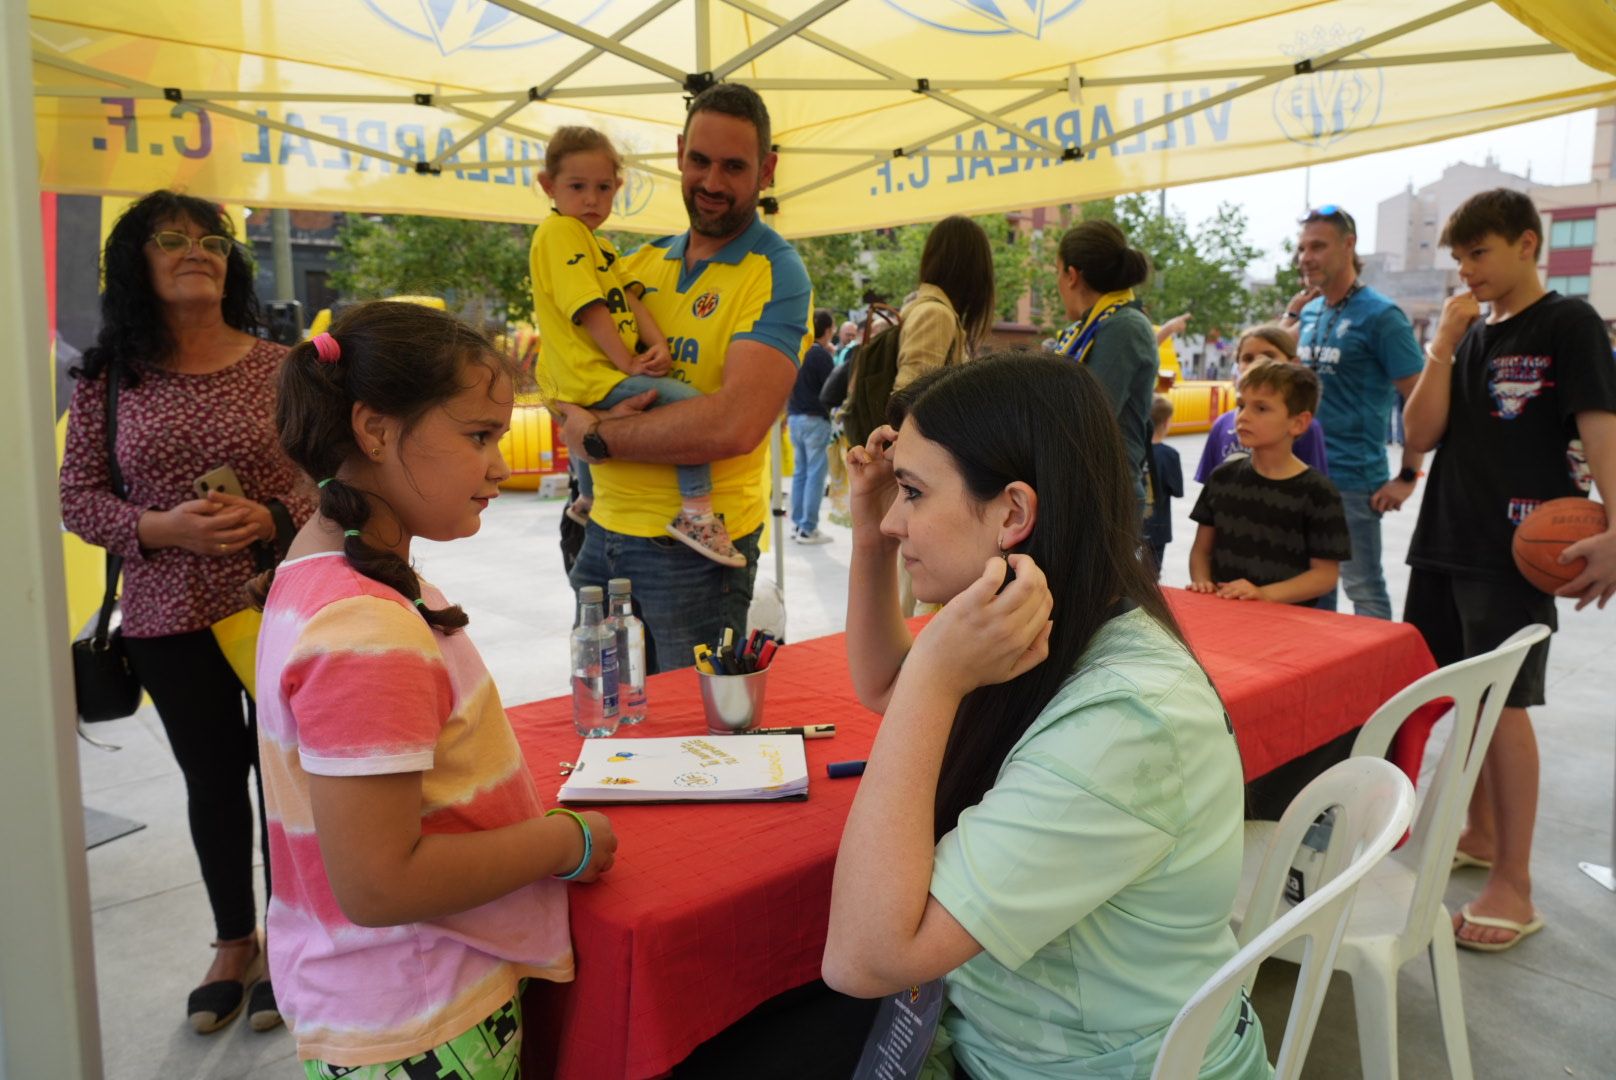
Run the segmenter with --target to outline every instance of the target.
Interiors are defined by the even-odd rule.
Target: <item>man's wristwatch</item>
[[[1415,482],[1420,474],[1417,470],[1412,467],[1406,466],[1402,468],[1397,477],[1398,481],[1406,484]]]
[[[586,454],[595,461],[603,461],[610,458],[610,451],[604,439],[599,433],[599,421],[582,437],[582,444]]]
[[[1281,320],[1300,320],[1300,313],[1291,311],[1287,308],[1281,315]]]

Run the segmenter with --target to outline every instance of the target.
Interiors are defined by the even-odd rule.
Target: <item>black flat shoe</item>
[[[264,950],[260,947],[241,980],[218,980],[196,988],[188,995],[187,1006],[188,1018],[193,1030],[199,1034],[211,1034],[228,1025],[241,1011],[246,1001],[248,986],[260,980],[266,970]]]
[[[252,986],[247,996],[247,1011],[248,1023],[254,1032],[266,1032],[282,1025],[283,1019],[277,1006],[271,980],[265,977]]]

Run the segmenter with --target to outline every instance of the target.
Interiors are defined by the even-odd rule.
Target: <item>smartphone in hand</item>
[[[210,492],[217,491],[240,498],[245,498],[244,492],[237,476],[230,465],[223,465],[212,470],[197,478],[193,483],[193,489],[199,498],[207,498]]]

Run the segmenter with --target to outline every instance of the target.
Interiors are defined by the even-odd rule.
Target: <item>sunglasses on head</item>
[[[227,260],[235,242],[229,237],[215,234],[194,238],[182,232],[171,230],[155,232],[151,238],[163,252],[170,254],[181,254],[188,255],[194,246],[200,246],[206,254]]]
[[[1332,221],[1344,227],[1346,232],[1356,235],[1356,227],[1354,219],[1345,209],[1335,204],[1324,204],[1309,211],[1301,221],[1301,225],[1323,220]]]

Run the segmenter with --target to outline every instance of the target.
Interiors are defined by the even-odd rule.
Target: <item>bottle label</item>
[[[644,627],[638,619],[628,625],[626,654],[627,660],[627,684],[637,689],[643,689],[646,677],[645,662]]]
[[[617,715],[619,708],[619,674],[618,655],[615,637],[606,637],[601,643],[601,698],[603,715],[609,718]]]

